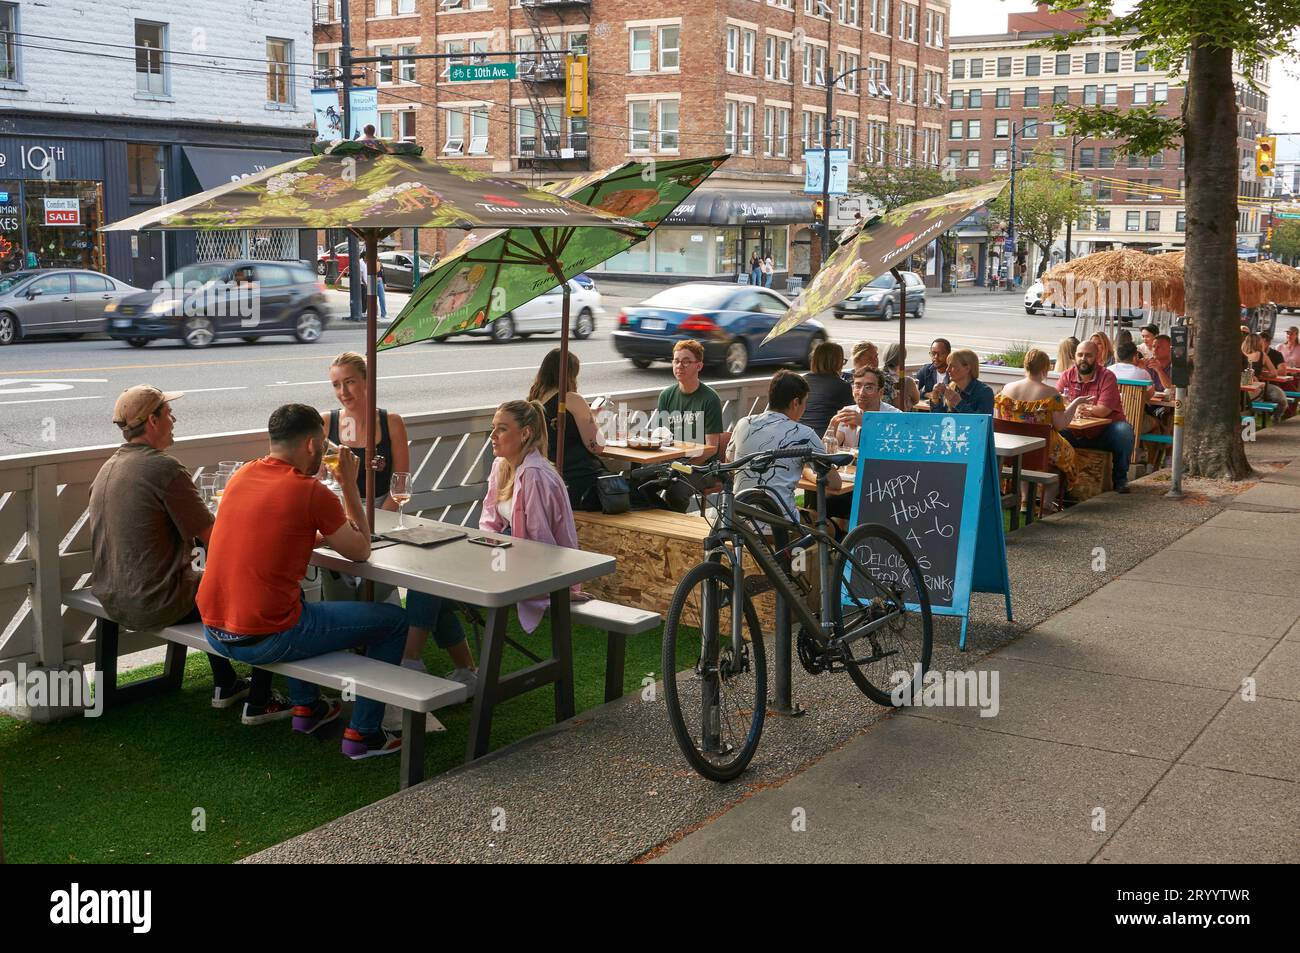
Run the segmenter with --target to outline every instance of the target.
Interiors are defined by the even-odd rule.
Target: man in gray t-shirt
[[[733,460],[755,453],[769,450],[809,447],[818,452],[826,451],[821,438],[810,428],[798,422],[807,405],[809,387],[803,377],[790,371],[780,369],[770,382],[768,411],[739,420],[728,448],[728,457]],[[803,466],[799,460],[780,460],[762,474],[745,471],[736,474],[733,486],[737,492],[752,487],[768,487],[778,495],[792,520],[799,520],[794,495],[798,483],[803,474]],[[827,483],[829,489],[839,489],[840,479],[838,472],[831,470]]]

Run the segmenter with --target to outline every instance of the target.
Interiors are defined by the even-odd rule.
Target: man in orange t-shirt
[[[240,468],[229,482],[221,500],[196,601],[210,646],[220,655],[254,665],[294,660],[360,646],[368,657],[399,664],[409,626],[404,608],[388,604],[364,602],[303,602],[299,585],[320,537],[345,558],[360,561],[370,558],[370,534],[358,528],[367,525],[357,486],[357,458],[346,448],[340,448],[338,475],[344,498],[344,505],[314,476],[320,469],[326,443],[322,419],[315,409],[298,403],[279,407],[269,419],[270,450],[268,456]],[[343,739],[343,752],[354,760],[400,751],[401,735],[382,728],[383,703],[359,697]],[[292,678],[288,680],[293,709],[293,730],[310,734],[339,716],[342,703],[321,698],[318,686]]]

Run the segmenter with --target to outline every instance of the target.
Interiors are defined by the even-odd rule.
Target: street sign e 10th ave
[[[454,64],[449,67],[449,79],[453,82],[460,82],[494,80],[515,80],[517,76],[517,65],[513,62],[506,63],[478,64]]]

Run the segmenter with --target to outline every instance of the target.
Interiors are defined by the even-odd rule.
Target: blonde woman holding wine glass
[[[454,667],[445,677],[468,685],[472,696],[477,684],[474,661],[458,617],[452,607],[438,598],[412,590],[407,593],[406,606],[410,626],[402,666],[426,671],[422,651],[430,635],[448,654]],[[321,412],[329,441],[351,448],[363,459],[356,482],[364,500],[365,491],[365,448],[369,431],[365,415],[369,386],[366,357],[356,352],[343,352],[331,362],[329,378],[340,407]],[[411,496],[410,459],[407,430],[401,415],[381,409],[377,409],[374,469],[376,507],[399,512],[399,527],[405,526],[402,508]],[[326,573],[325,598],[356,598],[356,587],[345,577],[336,580]],[[396,598],[394,588],[375,584],[375,600]]]

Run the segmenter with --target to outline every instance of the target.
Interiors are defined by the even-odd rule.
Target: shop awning
[[[184,153],[198,183],[201,192],[265,170],[279,164],[302,157],[306,154],[283,151],[196,147],[186,146]]]
[[[752,190],[699,190],[661,223],[665,226],[712,225],[716,226],[806,224],[813,220],[813,197],[797,196],[793,194]]]

